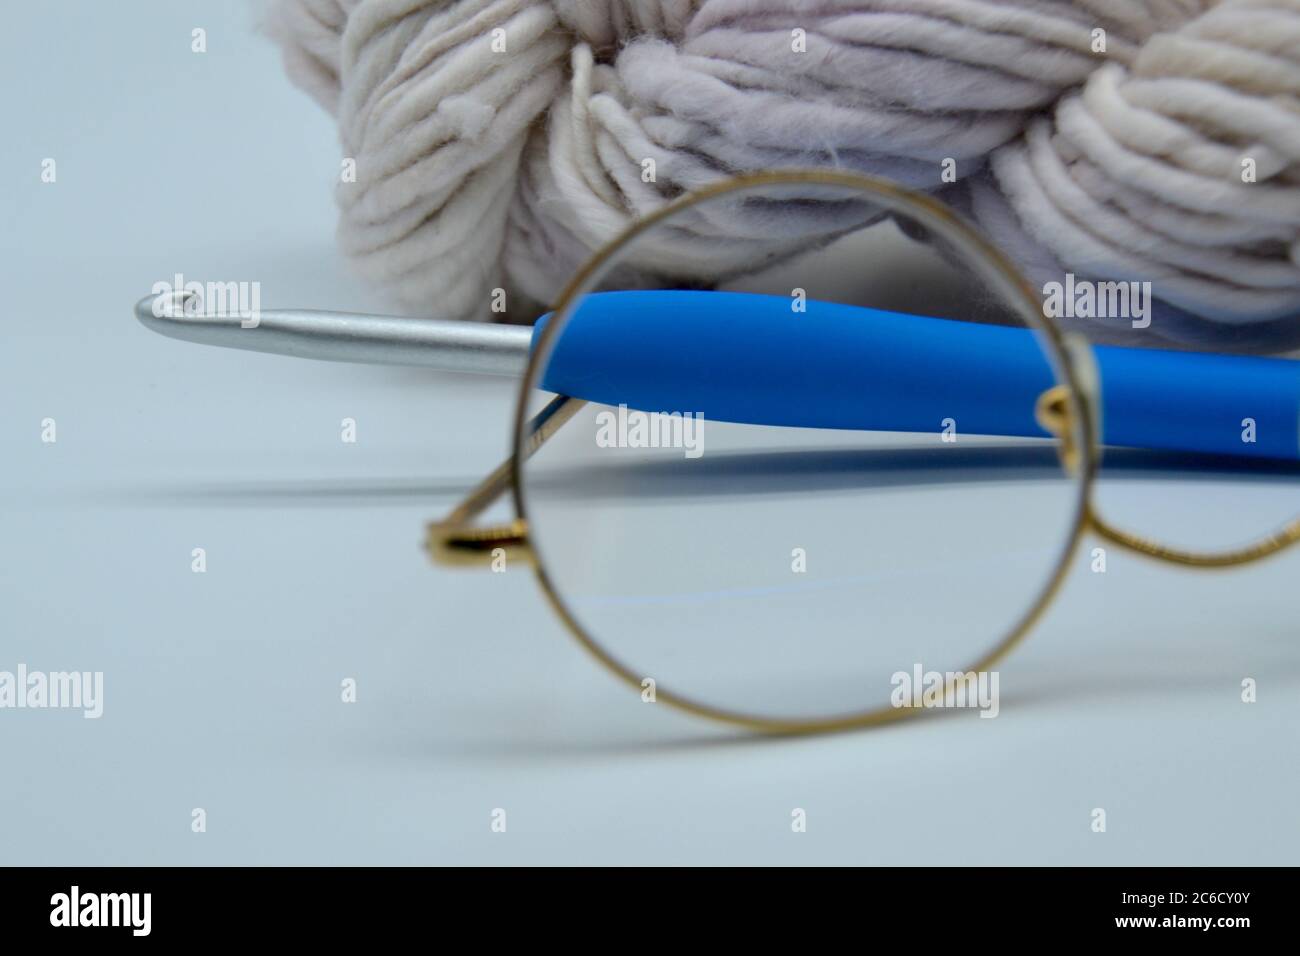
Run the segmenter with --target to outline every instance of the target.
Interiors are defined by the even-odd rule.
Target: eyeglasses
[[[253,323],[202,308],[184,293],[142,299],[136,314],[151,329],[192,341],[310,357],[522,375],[509,457],[427,534],[437,563],[494,571],[530,565],[555,612],[583,645],[646,701],[771,733],[824,731],[883,723],[925,709],[919,697],[898,693],[898,674],[940,674],[939,701],[953,698],[970,675],[988,672],[1028,633],[1056,596],[1088,531],[1108,544],[1174,564],[1204,568],[1239,566],[1280,551],[1300,538],[1287,484],[1300,453],[1300,364],[1278,359],[1090,344],[1058,327],[1043,299],[1059,293],[1112,320],[1147,328],[1151,289],[1075,279],[1038,293],[1007,257],[938,200],[883,180],[839,171],[777,171],[727,179],[667,203],[601,244],[595,225],[574,219],[568,227],[597,252],[556,292],[535,274],[530,292],[556,303],[534,328],[319,312],[264,312]],[[1230,498],[1191,499],[1191,518],[1171,506],[1169,474],[1226,480]],[[478,523],[509,494],[515,515],[504,523]],[[1108,521],[1100,492],[1111,492],[1124,521]],[[1189,527],[1231,540],[1186,540]],[[1261,526],[1241,540],[1246,517]]]

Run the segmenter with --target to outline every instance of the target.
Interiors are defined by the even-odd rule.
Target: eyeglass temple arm
[[[426,547],[435,563],[457,566],[481,564],[483,557],[499,548],[507,558],[533,559],[526,521],[517,517],[505,525],[475,526],[472,522],[509,490],[516,462],[513,456],[494,469],[445,519],[427,525]],[[528,438],[523,451],[525,458],[529,457],[586,404],[583,400],[561,395],[551,400],[527,425]]]

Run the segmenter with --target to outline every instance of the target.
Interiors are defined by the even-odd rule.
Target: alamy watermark
[[[698,458],[704,453],[704,413],[658,412],[645,412],[629,409],[627,405],[619,404],[617,412],[608,409],[597,412],[596,445],[602,448],[682,448],[686,458]]]
[[[911,672],[897,671],[891,677],[891,705],[896,708],[908,707],[929,709],[960,708],[979,709],[981,718],[995,718],[1000,711],[999,692],[999,675],[997,671],[964,671],[950,672],[924,671],[922,664],[916,663]]]
[[[1078,280],[1073,273],[1066,273],[1064,282],[1051,281],[1044,284],[1042,292],[1044,298],[1043,313],[1049,318],[1074,318],[1091,319],[1122,318],[1131,320],[1132,329],[1144,329],[1150,327],[1152,299],[1151,282],[1125,281],[1102,281]]]
[[[68,893],[55,893],[50,900],[51,910],[49,921],[52,927],[129,927],[135,937],[148,936],[151,931],[151,892],[103,893],[82,892],[79,886],[73,884]]]
[[[0,671],[0,709],[81,709],[85,719],[97,719],[103,714],[103,672],[53,672],[29,671],[25,664],[19,662],[15,672]]]
[[[242,328],[256,328],[260,322],[260,282],[254,281],[186,281],[182,274],[177,273],[171,279],[155,282],[152,287],[154,317],[161,318],[175,315],[178,303],[180,313],[186,316],[202,317],[238,317]]]

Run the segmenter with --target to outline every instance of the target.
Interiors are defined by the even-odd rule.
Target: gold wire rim
[[[552,342],[578,302],[602,276],[604,268],[637,237],[682,210],[717,197],[769,185],[826,185],[858,190],[881,200],[884,210],[909,215],[989,269],[987,275],[1013,305],[1019,306],[1028,327],[1040,333],[1040,341],[1059,384],[1067,386],[1077,482],[1075,507],[1067,538],[1038,594],[1003,638],[965,671],[985,671],[1007,656],[1037,623],[1061,588],[1071,560],[1091,522],[1090,498],[1096,458],[1093,398],[1086,377],[1080,376],[1059,328],[1043,313],[1028,281],[1006,255],[942,202],[878,177],[849,172],[791,169],[749,174],[726,179],[682,196],[636,220],[596,251],[569,279],[551,311],[553,315],[533,349],[521,382],[513,424],[513,454],[509,462],[511,491],[518,520],[531,530],[523,489],[523,470],[528,450],[529,398],[541,358],[548,355]],[[867,710],[816,718],[767,717],[712,706],[656,685],[656,700],[690,714],[768,734],[806,734],[859,728],[891,722],[916,713],[916,707],[874,706]],[[543,553],[533,538],[533,570],[550,605],[579,643],[613,674],[640,693],[644,677],[622,663],[593,638],[572,613],[551,580]]]

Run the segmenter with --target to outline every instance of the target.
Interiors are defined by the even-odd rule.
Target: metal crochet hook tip
[[[203,308],[202,298],[191,293],[170,291],[144,297],[135,305],[135,316],[144,326],[165,336],[195,343],[327,361],[421,367],[450,371],[521,376],[528,360],[532,331],[531,327],[311,310],[257,310],[241,313]]]

